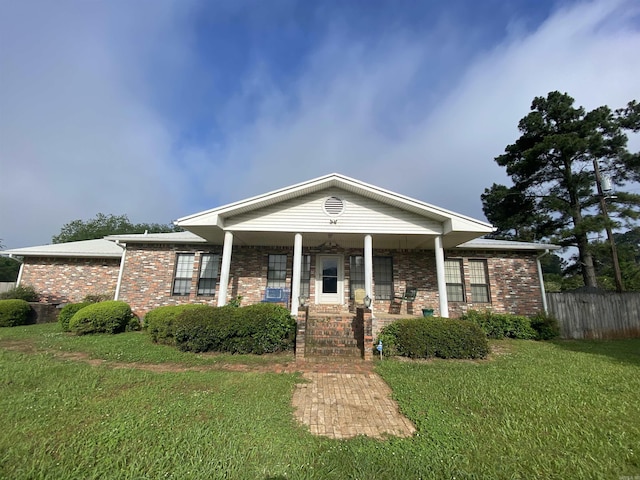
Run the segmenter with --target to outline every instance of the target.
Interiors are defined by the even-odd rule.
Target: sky
[[[479,195],[494,183],[508,183],[508,177],[493,159],[518,138],[517,122],[528,113],[533,98],[555,90],[566,92],[588,110],[604,104],[616,109],[640,97],[640,3],[636,0],[386,0],[250,0],[0,0],[0,243],[5,249],[48,244],[67,222],[92,219],[97,213],[127,215],[133,223],[170,223],[177,218],[335,172],[485,221]],[[636,137],[629,146],[640,150]]]

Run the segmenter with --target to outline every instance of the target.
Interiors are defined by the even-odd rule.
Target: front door
[[[339,255],[318,255],[316,267],[316,303],[321,304],[343,304],[343,294],[344,290],[343,285],[344,281],[343,276],[343,257]]]

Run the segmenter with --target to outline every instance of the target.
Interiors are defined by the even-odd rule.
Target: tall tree
[[[521,135],[515,143],[505,148],[505,153],[495,158],[496,163],[505,168],[513,183],[512,187],[496,184],[485,190],[482,198],[484,214],[498,229],[498,235],[522,238],[522,231],[527,232],[524,238],[549,239],[564,246],[576,246],[583,279],[586,286],[598,286],[589,239],[590,234],[603,231],[606,227],[631,226],[640,215],[640,195],[616,190],[617,201],[608,203],[609,217],[604,217],[598,208],[599,201],[593,162],[598,162],[600,170],[618,188],[640,180],[640,155],[628,152],[626,130],[638,131],[638,105],[634,100],[625,107],[614,112],[604,105],[586,113],[583,107],[574,107],[574,99],[567,94],[554,91],[543,97],[537,97],[533,100],[530,113],[520,120],[518,127]]]
[[[68,223],[63,226],[59,234],[52,237],[52,243],[60,243],[101,238],[108,235],[135,233],[143,233],[147,231],[150,233],[161,233],[181,231],[172,225],[168,225],[153,223],[149,224],[145,223],[136,224],[132,224],[126,215],[118,215],[97,213],[96,217],[87,221],[79,220],[75,220]]]

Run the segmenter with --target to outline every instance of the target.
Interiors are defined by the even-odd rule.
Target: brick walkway
[[[308,426],[311,433],[337,439],[351,438],[360,434],[380,439],[389,436],[407,437],[413,435],[415,427],[408,419],[399,413],[397,404],[391,397],[391,390],[381,378],[370,370],[365,364],[349,368],[344,366],[317,366],[303,369],[303,377],[309,382],[298,384],[292,400],[297,420]]]

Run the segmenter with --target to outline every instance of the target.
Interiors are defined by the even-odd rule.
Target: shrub
[[[539,313],[531,317],[531,326],[537,333],[536,339],[541,340],[550,340],[560,336],[560,331],[557,319],[553,316],[540,311]]]
[[[64,306],[60,311],[58,315],[58,322],[61,327],[63,331],[70,331],[69,324],[70,320],[78,311],[87,306],[93,304],[90,302],[82,302],[80,303],[71,303]]]
[[[296,324],[286,308],[279,305],[266,303],[239,307],[229,305],[222,307],[209,307],[205,309],[193,309],[185,310],[179,314],[174,323],[175,344],[182,350],[195,352],[210,351],[223,351],[233,353],[251,353],[260,354],[281,351],[293,348],[295,341]]]
[[[148,332],[151,338],[154,343],[160,343],[170,345],[175,345],[174,332],[174,323],[177,316],[185,310],[202,308],[209,309],[213,307],[201,304],[186,304],[182,305],[174,305],[158,307],[148,312],[144,318],[144,327]]]
[[[5,300],[0,300],[0,327],[8,327],[28,324],[32,322],[32,313],[30,305],[27,301],[20,299],[9,299]]]
[[[529,317],[509,314],[500,314],[487,311],[481,311],[471,310],[461,317],[461,318],[477,325],[483,330],[488,338],[497,339],[509,338],[520,339],[534,339],[538,336],[536,332],[531,326],[531,321]]]
[[[29,302],[37,302],[40,296],[32,286],[26,285],[20,285],[0,294],[0,300],[11,299],[18,299],[23,300]]]
[[[69,329],[73,332],[79,335],[97,333],[108,333],[113,334],[123,332],[133,317],[130,306],[126,303],[122,301],[115,301],[111,300],[92,304],[85,307],[75,313],[71,318],[69,322]]]
[[[485,358],[489,351],[487,338],[480,328],[471,323],[460,320],[437,318],[411,318],[397,321],[385,327],[381,332],[381,337],[387,337],[387,345],[391,345],[391,349],[386,347],[383,339],[383,353],[391,354],[395,351],[399,355],[417,358],[439,357],[447,359],[452,358],[464,359],[469,358]]]
[[[110,300],[113,300],[115,293],[113,292],[109,292],[111,293],[95,294],[90,294],[86,295],[83,299],[83,302],[92,303],[97,303]]]

